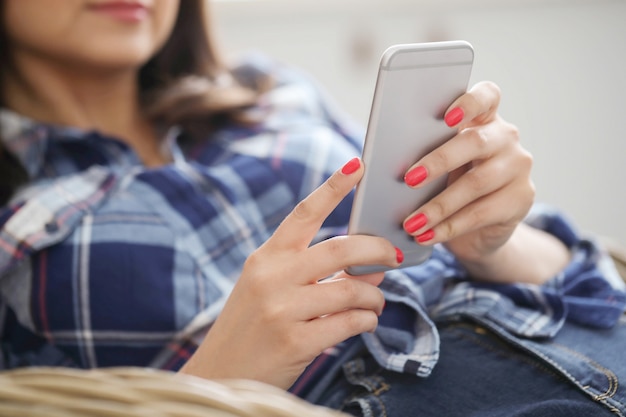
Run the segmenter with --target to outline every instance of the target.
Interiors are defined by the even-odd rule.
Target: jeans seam
[[[616,393],[619,386],[619,379],[616,374],[607,368],[601,365],[592,359],[583,354],[579,352],[557,343],[552,343],[552,345],[556,347],[566,351],[575,356],[584,360],[599,371],[603,373],[606,377],[609,383],[609,386],[605,392],[594,396],[594,397],[598,402],[607,398],[613,398]]]
[[[370,393],[366,396],[361,395],[357,395],[354,391],[360,387],[353,387],[355,388],[350,396],[344,400],[339,410],[345,410],[347,405],[356,403],[362,408],[367,408],[369,414],[373,414],[371,408],[367,402],[373,399],[375,399],[381,409],[382,415],[381,417],[387,417],[386,408],[384,403],[378,394]]]
[[[622,401],[612,397],[616,392],[619,381],[616,375],[611,371],[579,352],[570,349],[562,345],[551,343],[556,347],[561,347],[565,350],[587,361],[598,370],[604,373],[607,378],[610,386],[606,393],[597,395],[588,390],[588,386],[583,386],[579,383],[574,384],[581,389],[589,393],[595,401],[608,407],[610,411],[619,415],[623,415],[620,410],[604,401],[609,398],[622,406],[626,407]],[[559,373],[539,363],[531,358],[520,355],[516,357],[524,362],[529,364],[535,368],[551,375],[558,379],[571,383],[577,380],[568,374],[570,380]],[[506,355],[506,352],[497,350],[493,347],[475,337],[458,332],[460,336],[489,350],[497,354]],[[455,323],[448,326],[452,328],[468,327],[468,325],[464,325],[460,323]],[[614,392],[610,396],[606,395],[611,387],[613,382],[615,382]],[[484,329],[487,334],[492,334],[488,329]],[[542,354],[540,358],[547,360]],[[483,329],[483,327],[477,326],[473,327]],[[547,363],[552,363],[549,359]],[[496,340],[505,343],[505,341]],[[610,375],[615,376],[612,379]]]
[[[360,371],[364,376],[365,370],[361,359],[358,364],[362,366],[357,366],[357,361],[351,361],[346,364],[347,365],[344,369],[344,372],[348,381],[349,382],[354,385],[366,388],[370,392],[375,390],[375,386],[367,378],[356,376]]]
[[[377,417],[387,417],[386,407],[385,407],[384,403],[381,398],[372,394],[368,394],[370,395],[358,397],[355,395],[345,401],[344,405],[351,403],[357,403],[362,408],[367,408],[367,414],[372,415],[374,414],[371,407],[368,403],[369,401],[374,400],[377,402],[381,411],[381,415]]]
[[[346,406],[351,403],[357,403],[361,407],[367,407],[371,414],[371,407],[363,402],[374,400],[377,402],[382,413],[382,417],[387,417],[385,404],[380,397],[381,394],[389,390],[391,386],[385,382],[382,376],[378,375],[380,369],[369,376],[365,376],[365,367],[362,360],[357,361],[353,360],[344,365],[344,374],[348,382],[354,385],[351,395],[343,401],[341,409],[345,409]],[[364,388],[367,392],[367,395],[357,394],[356,390],[363,390]],[[361,377],[356,376],[360,371],[364,375]]]

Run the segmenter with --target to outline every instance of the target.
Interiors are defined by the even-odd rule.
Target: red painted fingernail
[[[456,125],[462,121],[464,116],[464,112],[462,108],[458,107],[456,107],[446,114],[445,118],[444,119],[445,123],[450,127],[452,127]]]
[[[396,253],[396,259],[398,264],[400,264],[402,263],[404,259],[404,255],[400,248],[395,247]]]
[[[418,166],[405,174],[404,180],[406,184],[413,187],[418,185],[426,179],[428,175],[426,168],[422,166]]]
[[[360,165],[360,160],[357,156],[349,161],[342,167],[341,172],[346,175],[349,175],[355,172],[359,169]]]
[[[405,231],[410,234],[415,232],[424,226],[425,226],[428,220],[426,216],[422,212],[410,218],[410,219],[405,222],[404,227]]]
[[[434,238],[434,231],[431,229],[430,229],[422,234],[418,235],[415,239],[417,242],[422,243],[426,242]]]

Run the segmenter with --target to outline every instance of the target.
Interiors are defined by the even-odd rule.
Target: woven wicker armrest
[[[242,380],[210,381],[186,375],[142,368],[112,368],[93,370],[81,370],[62,368],[24,368],[0,373],[0,416],[7,417],[72,417],[76,416],[135,417],[287,417],[340,417],[346,415],[332,410],[312,405],[282,390],[259,382]]]

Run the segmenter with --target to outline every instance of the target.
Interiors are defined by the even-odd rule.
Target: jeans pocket
[[[366,417],[387,416],[385,404],[380,395],[390,390],[391,386],[382,375],[381,368],[370,355],[364,354],[344,363],[339,381],[328,391],[328,395],[321,401],[323,405],[340,410],[351,415]]]

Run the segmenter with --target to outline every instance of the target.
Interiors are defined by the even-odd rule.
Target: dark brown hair
[[[17,188],[28,180],[28,176],[24,169],[10,153],[3,149],[2,141],[0,141],[0,205],[5,205]],[[7,40],[3,25],[5,8],[4,1],[0,1],[0,66],[6,67],[8,61],[7,44]],[[4,95],[2,82],[0,82],[0,107],[4,107]],[[0,72],[0,77],[3,75]]]
[[[139,93],[147,115],[156,124],[168,126],[176,124],[182,127],[189,137],[197,137],[199,131],[206,137],[206,132],[220,124],[229,121],[244,123],[250,122],[243,111],[255,103],[259,93],[268,86],[268,80],[259,78],[258,82],[248,83],[244,86],[235,78],[220,57],[210,32],[208,4],[206,0],[181,0],[177,18],[171,35],[159,52],[146,63],[139,71]],[[28,179],[24,170],[11,154],[4,150],[0,141],[0,205],[4,205],[19,186],[25,183]],[[7,38],[2,23],[4,19],[4,1],[0,0],[0,72],[10,64]],[[0,107],[4,106],[2,83],[0,83]]]
[[[242,122],[249,121],[241,111],[255,103],[259,92],[265,89],[269,85],[267,79],[260,78],[245,86],[241,85],[229,70],[222,60],[210,32],[208,2],[204,0],[181,0],[177,20],[172,34],[159,53],[154,56],[140,71],[139,78],[140,89],[147,113],[154,121],[169,124],[177,124],[189,129],[198,124],[214,123],[225,118]]]

